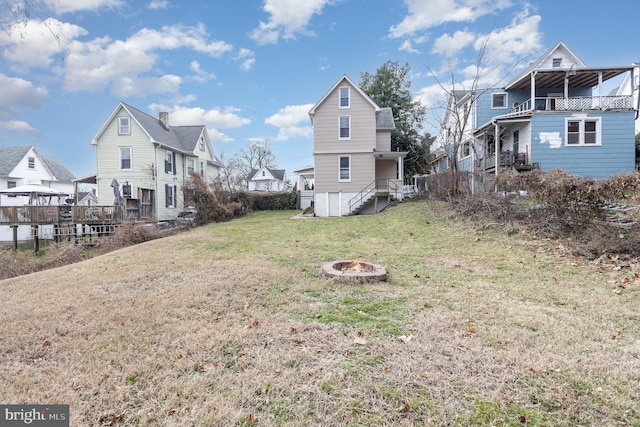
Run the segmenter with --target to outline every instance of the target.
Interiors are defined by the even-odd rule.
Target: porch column
[[[599,71],[598,74],[598,90],[599,104],[601,110],[602,108],[602,81],[603,83],[602,76],[602,71]],[[633,82],[631,82],[631,86],[633,89]]]
[[[530,83],[531,89],[531,95],[530,93],[531,103],[530,108],[531,110],[535,110],[535,76],[537,72],[533,71],[531,74],[531,85]]]
[[[500,147],[500,137],[499,130],[500,132],[499,124],[495,122],[494,127],[495,155],[494,162],[494,166],[496,180],[495,189],[496,193],[498,191],[497,180],[499,169],[499,157],[501,156]]]

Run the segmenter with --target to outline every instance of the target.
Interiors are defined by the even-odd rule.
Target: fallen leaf
[[[433,305],[429,302],[431,301],[425,301],[423,305],[423,308],[431,308],[432,306]]]
[[[343,422],[345,423],[349,423],[352,419],[353,418],[352,415],[344,415],[342,419]]]
[[[256,415],[252,413],[250,413],[249,415],[248,413],[247,420],[250,422],[255,422],[257,419]]]
[[[468,334],[476,334],[477,330],[473,327],[470,326],[466,328],[468,329],[466,330]]]
[[[411,409],[408,403],[406,403],[397,411],[401,413],[406,413],[410,412]]]
[[[44,347],[47,347],[51,345],[51,342],[49,340],[45,340],[43,344]]]

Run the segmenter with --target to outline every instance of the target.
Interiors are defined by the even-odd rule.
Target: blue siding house
[[[603,93],[603,82],[628,73],[633,82],[634,66],[620,66],[588,67],[560,41],[503,88],[478,89],[468,96],[474,97],[466,139],[471,149],[461,149],[459,155],[460,169],[499,174],[502,170],[526,171],[536,168],[547,171],[557,168],[571,174],[599,179],[635,171],[635,108],[632,95],[607,95]]]

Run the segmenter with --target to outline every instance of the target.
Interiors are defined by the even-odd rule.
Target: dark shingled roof
[[[73,181],[76,177],[57,159],[53,157],[47,156],[43,156],[43,160],[51,172],[58,181]]]
[[[380,109],[376,119],[376,130],[394,130],[395,128],[394,120],[392,110],[390,107],[385,107]]]
[[[158,119],[123,102],[123,104],[136,120],[145,130],[150,136],[155,141],[166,147],[174,149],[183,153],[193,154],[199,141],[200,136],[204,130],[205,125],[183,126],[170,126],[168,131]]]
[[[285,173],[285,169],[276,169],[266,168],[274,177],[276,179],[281,181],[284,180]],[[258,171],[260,169],[252,169],[247,178],[247,180],[251,180],[255,175]]]

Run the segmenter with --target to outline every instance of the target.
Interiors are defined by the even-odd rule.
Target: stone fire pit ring
[[[355,283],[369,283],[381,281],[386,281],[387,277],[387,273],[385,267],[360,260],[338,260],[324,263],[322,269],[326,277],[340,282]]]

